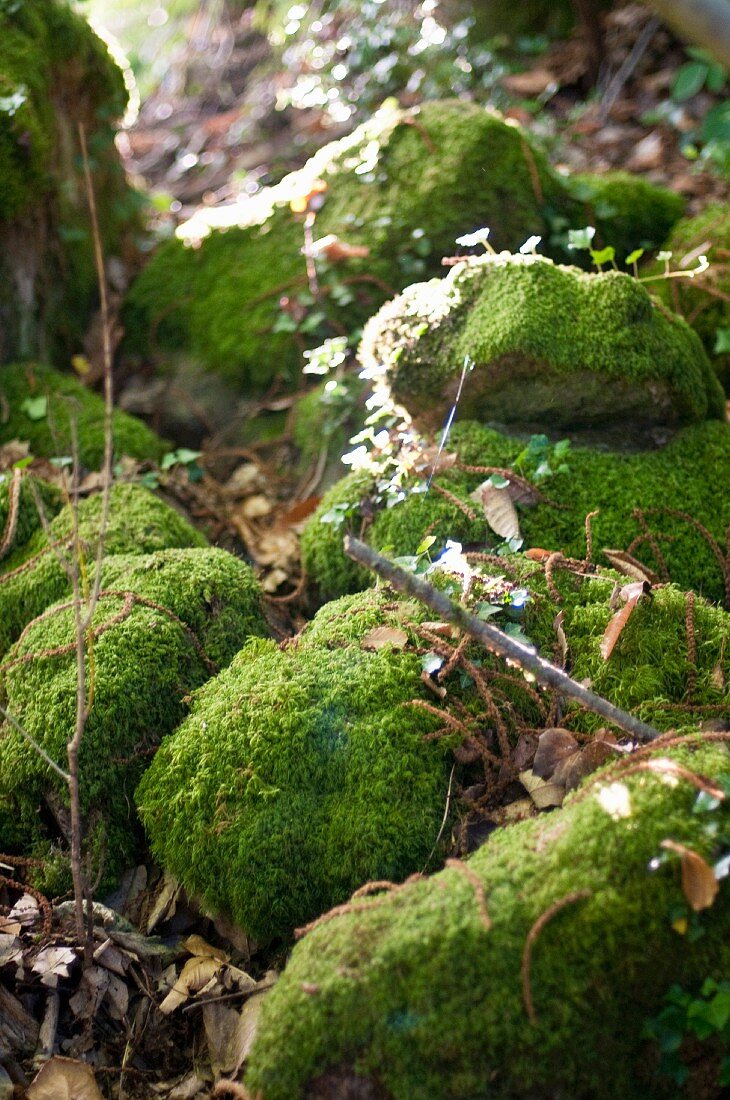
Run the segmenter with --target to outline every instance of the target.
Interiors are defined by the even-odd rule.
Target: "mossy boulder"
[[[226,912],[257,940],[290,935],[293,929],[349,895],[355,887],[372,878],[401,878],[424,865],[436,844],[445,803],[449,769],[444,742],[424,742],[424,735],[438,727],[438,718],[407,703],[428,696],[420,680],[421,662],[415,651],[369,650],[361,646],[369,629],[384,622],[382,597],[372,592],[343,603],[333,614],[349,623],[347,640],[325,623],[314,642],[301,641],[283,650],[268,642],[253,642],[245,647],[228,668],[196,694],[191,715],[162,747],[138,791],[138,805],[155,857],[213,912]]]
[[[725,419],[724,395],[700,342],[685,322],[657,306],[638,280],[616,271],[591,275],[538,256],[514,256],[490,254],[454,267],[445,279],[415,284],[381,309],[365,326],[359,355],[365,367],[417,421],[433,429],[443,423],[454,400],[466,357],[476,364],[465,382],[460,401],[460,415],[484,421],[525,427],[550,425],[553,430],[601,424],[679,424],[710,417]]]
[[[28,623],[50,605],[70,593],[70,583],[67,574],[52,548],[54,542],[63,553],[69,553],[73,528],[73,512],[69,504],[50,522],[48,534],[40,528],[0,564],[0,656],[4,653]],[[106,554],[146,554],[170,548],[203,548],[206,544],[204,537],[173,508],[141,485],[119,484],[112,487],[109,517],[104,543]],[[79,537],[88,563],[95,561],[102,507],[102,496],[97,494],[80,501],[78,508]]]
[[[114,141],[114,124],[123,114],[127,99],[123,75],[98,36],[66,0],[22,0],[0,6],[0,322],[0,362],[39,356],[60,360],[81,349],[81,338],[98,298],[88,208],[80,162],[78,124],[85,128],[96,194],[104,256],[125,259],[137,221],[138,201],[126,182]]]
[[[74,376],[37,363],[22,363],[0,367],[0,394],[9,415],[0,419],[0,444],[16,439],[27,441],[35,457],[57,457],[72,454],[72,422],[76,425],[79,463],[88,469],[101,466],[104,450],[104,401]],[[166,444],[140,420],[120,410],[114,410],[112,427],[116,456],[126,455],[141,460],[159,460],[166,449]]]
[[[36,500],[39,500],[46,516],[50,518],[57,513],[61,506],[61,493],[57,487],[34,476],[24,476],[13,470],[0,473],[0,562],[13,552],[24,546],[41,525],[41,518]],[[5,567],[0,564],[0,572]]]
[[[460,737],[423,740],[438,727],[440,715],[409,703],[434,701],[422,681],[422,655],[429,642],[418,632],[427,610],[395,596],[386,587],[325,605],[294,643],[282,651],[270,643],[250,642],[225,671],[196,694],[191,715],[161,747],[136,796],[155,857],[213,912],[226,912],[258,940],[287,934],[370,879],[402,879],[441,854],[434,847],[446,802],[448,779],[447,751]],[[523,557],[511,556],[483,568],[472,584],[471,598],[489,601],[501,626],[520,608],[520,626],[543,655],[552,659],[557,642],[554,620],[561,610],[572,675],[590,680],[596,692],[663,729],[705,713],[729,708],[728,614],[697,599],[692,610],[694,657],[687,636],[688,598],[671,585],[637,605],[608,662],[600,654],[600,644],[611,617],[618,574],[584,575],[556,569],[550,584],[542,566]],[[520,730],[544,721],[547,711],[521,677],[506,675],[503,663],[480,650],[473,654],[488,680],[508,736],[515,742]],[[476,691],[457,674],[447,681],[446,709],[456,698],[460,717],[484,713]],[[597,716],[563,702],[563,719],[572,729],[591,734],[602,724]],[[456,581],[448,570],[437,572],[441,584]]]
[[[531,506],[517,504],[524,546],[559,551],[569,557],[582,558],[586,553],[585,516],[598,510],[592,521],[594,560],[607,565],[602,549],[627,550],[663,577],[714,600],[727,600],[723,570],[706,535],[723,545],[730,518],[728,495],[719,488],[730,480],[730,427],[716,420],[683,429],[661,450],[636,453],[614,453],[577,446],[556,462],[543,436],[555,473],[540,486],[545,498]],[[479,547],[496,548],[500,540],[486,525],[471,495],[487,475],[454,468],[440,474],[428,494],[423,480],[408,478],[401,489],[389,491],[387,481],[364,469],[347,475],[327,493],[302,533],[302,562],[308,579],[322,599],[331,599],[372,584],[372,577],[346,556],[341,545],[345,533],[366,534],[375,549],[389,548],[397,555],[414,554],[426,534],[435,535],[434,555],[451,539]],[[529,478],[535,469],[525,462],[526,442],[475,423],[456,424],[446,446],[463,464],[514,469]],[[439,487],[453,494],[456,500],[441,495]]]
[[[612,246],[616,252],[616,262],[621,265],[628,254],[639,248],[647,250],[660,246],[684,212],[685,202],[681,195],[625,171],[614,171],[601,174],[578,174],[566,180],[566,186],[575,199],[584,204],[585,225],[592,225],[596,230],[595,247]]]
[[[133,808],[133,790],[159,742],[186,715],[186,697],[229,661],[251,634],[266,634],[260,591],[250,568],[232,555],[217,549],[183,549],[108,558],[103,565],[101,598],[93,621],[93,701],[80,752],[81,803],[94,848],[104,848],[104,881],[109,884],[126,860],[133,857],[139,833]],[[74,729],[76,702],[76,665],[72,606],[68,602],[54,604],[30,624],[0,665],[0,696],[5,707],[62,767],[66,767],[65,747]],[[67,804],[65,787],[22,736],[6,722],[0,726],[0,827],[4,848],[24,853],[65,839]]]
[[[293,1100],[346,1094],[336,1089],[349,1084],[354,1095],[393,1100],[460,1100],[464,1097],[635,1100],[676,1097],[676,1084],[658,1073],[659,1058],[644,1036],[644,1025],[662,1009],[665,996],[676,983],[696,993],[708,976],[723,980],[730,965],[730,916],[725,879],[715,905],[693,918],[702,928],[702,936],[683,936],[675,915],[687,912],[678,858],[650,870],[666,838],[690,848],[711,862],[718,852],[708,814],[694,813],[698,791],[688,781],[669,782],[660,764],[654,772],[609,768],[559,810],[497,831],[466,863],[366,902],[314,929],[296,947],[282,976],[264,1003],[245,1083],[262,1100]],[[715,779],[728,776],[730,757],[723,746],[659,750],[689,771]],[[528,988],[534,1015],[528,1019],[524,989]]]
[[[424,104],[418,111],[381,111],[349,136],[322,149],[298,172],[234,212],[237,225],[211,234],[193,251],[178,241],[165,243],[134,285],[128,298],[127,323],[133,346],[152,326],[156,346],[187,347],[207,365],[241,386],[266,387],[276,373],[292,377],[301,366],[301,348],[291,336],[297,325],[279,304],[282,297],[303,302],[300,335],[315,344],[326,330],[312,325],[312,316],[337,316],[344,307],[349,319],[364,319],[392,292],[423,271],[437,270],[442,255],[452,252],[456,235],[489,223],[501,247],[518,247],[531,233],[546,231],[543,203],[558,204],[562,187],[543,155],[520,130],[474,104],[446,101]],[[301,222],[288,209],[289,198],[305,193],[316,178],[323,178],[328,188],[316,220],[315,237],[334,234],[347,243],[369,247],[370,257],[320,271],[321,297],[315,304],[308,295]],[[209,232],[204,214],[187,232]],[[346,304],[338,307],[344,288],[348,290]]]
[[[673,254],[669,266],[672,271],[691,270],[696,267],[699,255],[706,254],[710,263],[710,268],[696,277],[663,279],[659,278],[648,284],[655,295],[671,309],[685,318],[698,333],[726,391],[730,394],[730,353],[727,349],[728,335],[721,340],[718,333],[722,329],[727,334],[730,326],[728,301],[730,297],[730,212],[727,205],[716,204],[709,207],[699,214],[679,221],[663,247]],[[660,276],[667,266],[661,261],[655,261],[644,268],[644,275]]]

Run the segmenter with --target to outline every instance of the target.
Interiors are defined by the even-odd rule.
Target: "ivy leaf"
[[[608,246],[600,250],[590,250],[590,254],[593,261],[597,266],[599,266],[605,263],[611,263],[615,257],[615,250],[612,246]]]
[[[636,263],[644,254],[644,248],[638,248],[633,250],[630,254],[626,256],[625,263],[629,265]]]
[[[701,61],[693,61],[682,65],[676,74],[671,93],[673,99],[677,102],[682,102],[690,98],[699,92],[703,86],[708,73],[708,67],[706,63]]]

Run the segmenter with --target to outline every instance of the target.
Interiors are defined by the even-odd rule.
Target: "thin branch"
[[[652,741],[661,735],[659,731],[585,688],[554,665],[541,658],[530,648],[516,641],[491,624],[483,622],[449,599],[441,592],[423,580],[402,570],[362,542],[347,535],[344,541],[345,554],[387,581],[397,590],[418,599],[445,620],[453,623],[479,641],[491,652],[518,665],[533,674],[539,682],[569,696],[585,708],[601,716],[642,742]]]
[[[32,747],[37,753],[48,765],[64,782],[68,783],[70,778],[49,755],[46,751],[33,737],[17,719],[0,704],[0,716],[10,724]]]

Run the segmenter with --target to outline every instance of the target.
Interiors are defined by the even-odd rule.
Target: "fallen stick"
[[[477,618],[445,596],[442,592],[423,580],[403,570],[359,540],[348,536],[344,539],[344,550],[347,555],[385,580],[396,590],[416,598],[444,619],[456,625],[499,657],[512,661],[524,670],[530,672],[538,682],[557,690],[626,732],[639,742],[650,742],[661,736],[661,732],[587,689],[556,666],[538,656],[531,648],[511,638],[498,628]]]

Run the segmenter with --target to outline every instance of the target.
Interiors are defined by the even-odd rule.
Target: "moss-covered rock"
[[[79,157],[78,124],[84,125],[94,177],[104,255],[122,257],[130,245],[130,227],[134,227],[138,202],[127,184],[115,146],[113,125],[122,115],[127,97],[123,76],[104,44],[66,0],[25,0],[0,6],[0,326],[0,362],[35,355],[60,359],[81,350],[81,337],[98,297],[87,202]]]
[[[517,505],[525,547],[539,547],[582,559],[585,553],[585,516],[598,509],[592,523],[595,560],[605,563],[601,549],[627,550],[662,576],[665,570],[655,551],[659,549],[668,577],[683,588],[692,588],[714,601],[725,598],[723,571],[699,524],[722,545],[730,519],[730,504],[723,488],[730,479],[730,427],[718,421],[682,429],[662,450],[644,453],[611,453],[576,446],[563,461],[568,470],[556,473],[542,486],[546,499],[530,507]],[[405,498],[391,507],[376,477],[363,469],[347,476],[327,493],[302,534],[302,562],[309,579],[324,599],[355,591],[370,583],[369,575],[344,555],[342,540],[345,532],[360,534],[368,523],[367,538],[378,550],[389,546],[396,555],[413,554],[426,534],[436,535],[435,554],[449,538],[477,546],[495,546],[499,541],[478,516],[478,506],[469,497],[486,475],[453,469],[437,476],[436,484],[454,494],[472,513],[474,520],[435,488],[423,494],[424,483],[410,479]],[[524,440],[506,437],[477,423],[456,424],[447,446],[464,464],[513,468],[525,449]],[[648,537],[636,509],[643,512],[652,537]],[[516,470],[528,476],[534,471],[517,464]],[[696,521],[670,514],[673,509]]]
[[[0,419],[0,444],[16,439],[28,441],[35,457],[55,457],[72,454],[71,423],[76,425],[79,461],[84,467],[95,468],[101,464],[104,451],[104,408],[102,399],[90,390],[76,377],[37,363],[5,365],[0,368],[0,392],[9,411],[8,419]],[[115,453],[120,456],[125,454],[141,460],[147,459],[158,460],[166,450],[166,444],[141,421],[117,409],[113,415],[113,433]]]
[[[0,656],[4,653],[28,623],[47,607],[71,593],[68,575],[51,547],[51,541],[67,554],[70,550],[74,515],[68,504],[49,524],[49,534],[40,529],[2,562],[0,574]],[[142,486],[131,484],[118,484],[112,488],[109,518],[104,544],[106,554],[146,554],[170,548],[203,548],[206,540],[175,510]],[[79,502],[78,511],[79,535],[88,563],[95,559],[103,498],[98,494]]]
[[[680,319],[659,308],[638,280],[618,272],[587,274],[538,256],[488,255],[454,267],[446,278],[413,285],[384,307],[365,326],[359,356],[371,376],[381,379],[392,395],[416,419],[433,428],[443,423],[454,399],[467,355],[475,364],[460,396],[460,414],[487,422],[560,429],[589,426],[596,423],[671,424],[725,416],[724,396],[696,334]]]
[[[433,852],[448,788],[447,741],[423,741],[440,718],[408,704],[415,699],[433,702],[421,679],[424,639],[417,631],[428,611],[383,589],[344,598],[324,606],[294,644],[282,651],[270,643],[250,643],[226,670],[196,695],[191,715],[163,745],[138,790],[138,805],[156,857],[213,911],[228,913],[256,938],[286,935],[370,879],[400,879],[421,868]],[[687,636],[688,597],[669,585],[637,606],[607,662],[599,648],[612,614],[617,574],[583,575],[556,569],[550,583],[541,564],[513,555],[485,567],[472,584],[470,600],[489,602],[502,626],[519,614],[521,626],[542,654],[552,659],[556,645],[555,616],[561,610],[572,674],[615,703],[665,730],[675,722],[729,707],[728,614],[697,599],[693,609],[694,657]],[[509,738],[545,719],[538,700],[519,677],[504,676],[504,664],[482,650],[474,654],[488,680]],[[458,697],[460,717],[485,710],[475,690],[456,675],[447,681],[446,708]],[[597,716],[564,702],[563,719],[572,729],[592,733],[602,722]],[[441,584],[455,578],[440,570]]]
[[[627,255],[639,248],[650,249],[660,246],[683,213],[685,202],[680,195],[627,172],[615,171],[602,174],[579,174],[568,179],[566,186],[575,199],[584,204],[585,225],[592,225],[596,230],[595,247],[613,246],[615,250],[617,263],[622,264]]]
[[[725,204],[709,207],[698,215],[684,219],[677,224],[663,247],[673,255],[669,265],[672,271],[690,270],[696,266],[700,254],[707,255],[711,266],[707,271],[693,278],[658,279],[649,284],[651,291],[673,310],[684,317],[699,334],[725,388],[730,393],[730,351],[717,351],[719,329],[730,329],[728,301],[730,294],[730,212]],[[656,261],[645,268],[644,274],[660,276],[665,268],[664,262]]]
[[[47,517],[52,517],[61,507],[61,495],[59,489],[37,477],[18,475],[15,471],[0,472],[0,563],[10,555],[24,546],[41,525],[41,518],[37,504],[37,498]],[[0,564],[0,572],[5,567]]]
[[[217,549],[184,549],[110,558],[104,561],[101,598],[93,623],[93,664],[88,666],[93,682],[93,701],[80,752],[81,797],[88,830],[95,846],[104,848],[104,882],[110,883],[126,859],[132,856],[139,833],[133,808],[133,790],[161,739],[184,718],[187,695],[229,661],[249,636],[266,634],[259,588],[248,565]],[[61,766],[65,766],[65,745],[73,733],[76,703],[76,665],[72,608],[68,602],[53,605],[29,625],[0,665],[0,696],[5,707]],[[67,800],[64,786],[17,731],[4,722],[0,729],[0,830],[5,848],[26,853],[63,835]]]
[[[127,328],[141,336],[153,326],[157,346],[187,346],[208,366],[244,387],[268,385],[275,373],[291,376],[301,367],[301,352],[291,333],[290,316],[281,310],[280,299],[302,297],[306,322],[300,333],[315,344],[326,331],[311,327],[312,314],[339,316],[342,279],[348,284],[347,319],[365,319],[388,295],[424,270],[437,270],[441,256],[453,251],[455,235],[485,224],[492,224],[494,237],[501,246],[516,247],[530,234],[547,230],[541,206],[552,199],[557,205],[562,188],[542,155],[519,130],[474,104],[451,101],[424,104],[417,112],[382,111],[349,136],[320,150],[301,170],[236,212],[237,227],[209,235],[195,251],[174,240],[163,246],[132,288],[128,302]],[[309,295],[302,251],[302,223],[288,210],[288,199],[308,191],[312,180],[321,177],[329,187],[316,220],[316,237],[334,234],[349,244],[368,246],[371,256],[321,272],[322,297],[314,306]]]
[[[334,610],[349,624],[346,640],[326,623],[315,640],[280,650],[272,643],[251,642],[219,676],[196,695],[191,715],[162,747],[138,791],[138,804],[155,856],[213,911],[225,911],[257,939],[285,936],[371,878],[401,878],[423,866],[436,843],[445,803],[449,767],[443,742],[424,742],[423,735],[438,727],[438,718],[407,703],[427,695],[420,680],[421,662],[415,652],[369,651],[360,646],[369,628],[384,623],[383,598],[371,592]]]
[[[709,975],[722,980],[730,964],[730,917],[726,881],[715,904],[697,918],[705,934],[690,938],[674,930],[672,919],[685,907],[678,859],[650,871],[665,838],[686,845],[710,861],[718,849],[706,814],[692,812],[698,793],[689,782],[667,783],[662,771],[621,776],[609,768],[598,782],[552,814],[500,830],[467,862],[464,874],[456,866],[390,894],[359,903],[356,911],[336,917],[308,935],[296,948],[280,980],[265,1001],[245,1082],[263,1100],[330,1096],[333,1080],[359,1079],[360,1094],[398,1100],[456,1100],[464,1097],[623,1100],[676,1096],[676,1085],[657,1074],[658,1057],[647,1048],[643,1025],[663,1007],[663,997],[675,982],[696,991]],[[728,774],[730,759],[723,746],[662,752],[696,773],[717,777]],[[535,1015],[529,1020],[523,991],[527,983]],[[608,799],[612,791],[625,797],[624,808]],[[530,962],[524,965],[529,936]]]

